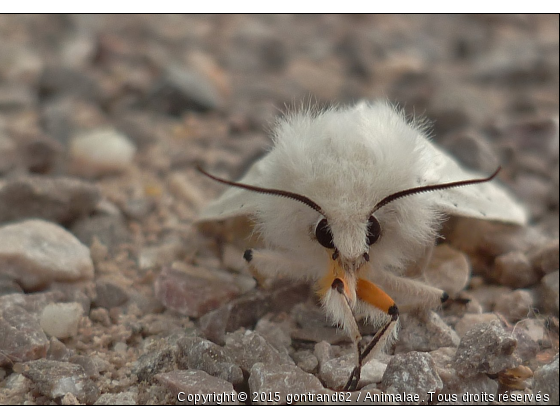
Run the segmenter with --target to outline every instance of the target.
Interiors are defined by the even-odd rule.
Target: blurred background
[[[2,15],[0,21],[0,176],[13,172],[67,173],[100,177],[95,169],[82,168],[83,162],[71,154],[89,153],[69,147],[79,133],[101,127],[114,129],[134,143],[136,163],[148,170],[171,172],[201,160],[222,175],[239,176],[249,160],[262,153],[268,144],[267,129],[286,108],[309,102],[347,104],[362,99],[386,98],[401,105],[408,113],[429,118],[433,123],[431,134],[468,165],[489,172],[499,160],[506,169],[502,175],[532,208],[535,218],[542,219],[550,208],[558,209],[558,16],[552,15]]]

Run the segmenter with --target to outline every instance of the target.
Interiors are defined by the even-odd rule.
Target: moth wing
[[[255,193],[244,189],[233,187],[228,187],[220,197],[210,203],[202,210],[195,223],[216,222],[240,216],[249,216],[256,212],[255,197]],[[254,163],[248,171],[239,182],[251,185],[259,185],[259,180],[261,179],[267,164],[266,156]]]
[[[525,208],[503,187],[499,185],[494,181],[443,190],[433,192],[437,201],[437,207],[447,214],[457,216],[478,218],[522,225],[526,224],[528,218]],[[428,185],[472,179],[483,178],[489,174],[482,174],[462,168],[451,156],[427,140],[425,140],[427,153],[431,163],[430,169],[425,180]]]

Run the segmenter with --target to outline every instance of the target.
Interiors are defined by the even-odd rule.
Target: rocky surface
[[[558,293],[559,133],[558,18],[553,15],[146,15],[14,15],[0,15],[0,46],[0,404],[80,405],[175,404],[558,404]],[[431,137],[467,167],[489,174],[500,164],[499,182],[512,191],[530,212],[530,225],[522,227],[458,218],[446,221],[424,279],[446,291],[451,298],[437,310],[402,313],[400,338],[363,367],[358,392],[347,395],[349,401],[336,400],[356,361],[355,350],[344,333],[329,323],[307,284],[289,279],[254,279],[241,256],[255,239],[245,219],[194,229],[193,222],[201,208],[223,189],[195,171],[198,162],[214,174],[235,180],[272,145],[267,132],[287,106],[310,100],[321,106],[382,97],[398,103],[409,113],[432,120]],[[415,398],[374,402],[388,393]],[[366,342],[375,332],[370,325],[360,325]],[[199,395],[198,401],[180,401],[178,396]]]

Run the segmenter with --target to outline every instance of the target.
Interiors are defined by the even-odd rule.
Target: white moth
[[[316,292],[330,318],[344,329],[356,345],[359,361],[344,389],[354,390],[359,380],[361,367],[374,350],[396,336],[399,305],[434,308],[447,298],[446,292],[423,283],[421,278],[411,279],[403,276],[406,266],[427,259],[435,241],[440,223],[447,214],[519,224],[526,223],[526,212],[503,188],[490,182],[497,172],[489,177],[463,169],[453,158],[430,142],[419,126],[408,122],[401,113],[385,102],[361,103],[353,107],[301,112],[290,115],[279,121],[273,133],[274,148],[254,165],[238,183],[230,182],[201,171],[215,180],[231,186],[203,211],[198,222],[219,221],[245,215],[254,220],[256,231],[264,241],[264,249],[246,250],[244,257],[253,269],[265,276],[314,281]],[[368,345],[360,347],[361,336],[355,320],[365,318],[380,329]]]

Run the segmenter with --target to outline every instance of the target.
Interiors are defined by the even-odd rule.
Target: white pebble
[[[79,321],[83,315],[83,308],[81,304],[74,302],[70,303],[51,303],[45,307],[41,315],[40,324],[46,334],[60,339],[74,336],[77,334]]]
[[[88,177],[95,177],[107,174],[121,172],[127,169],[131,163],[136,152],[136,147],[127,137],[113,129],[97,129],[77,136],[73,139],[70,147],[71,161],[71,171],[76,174]]]

